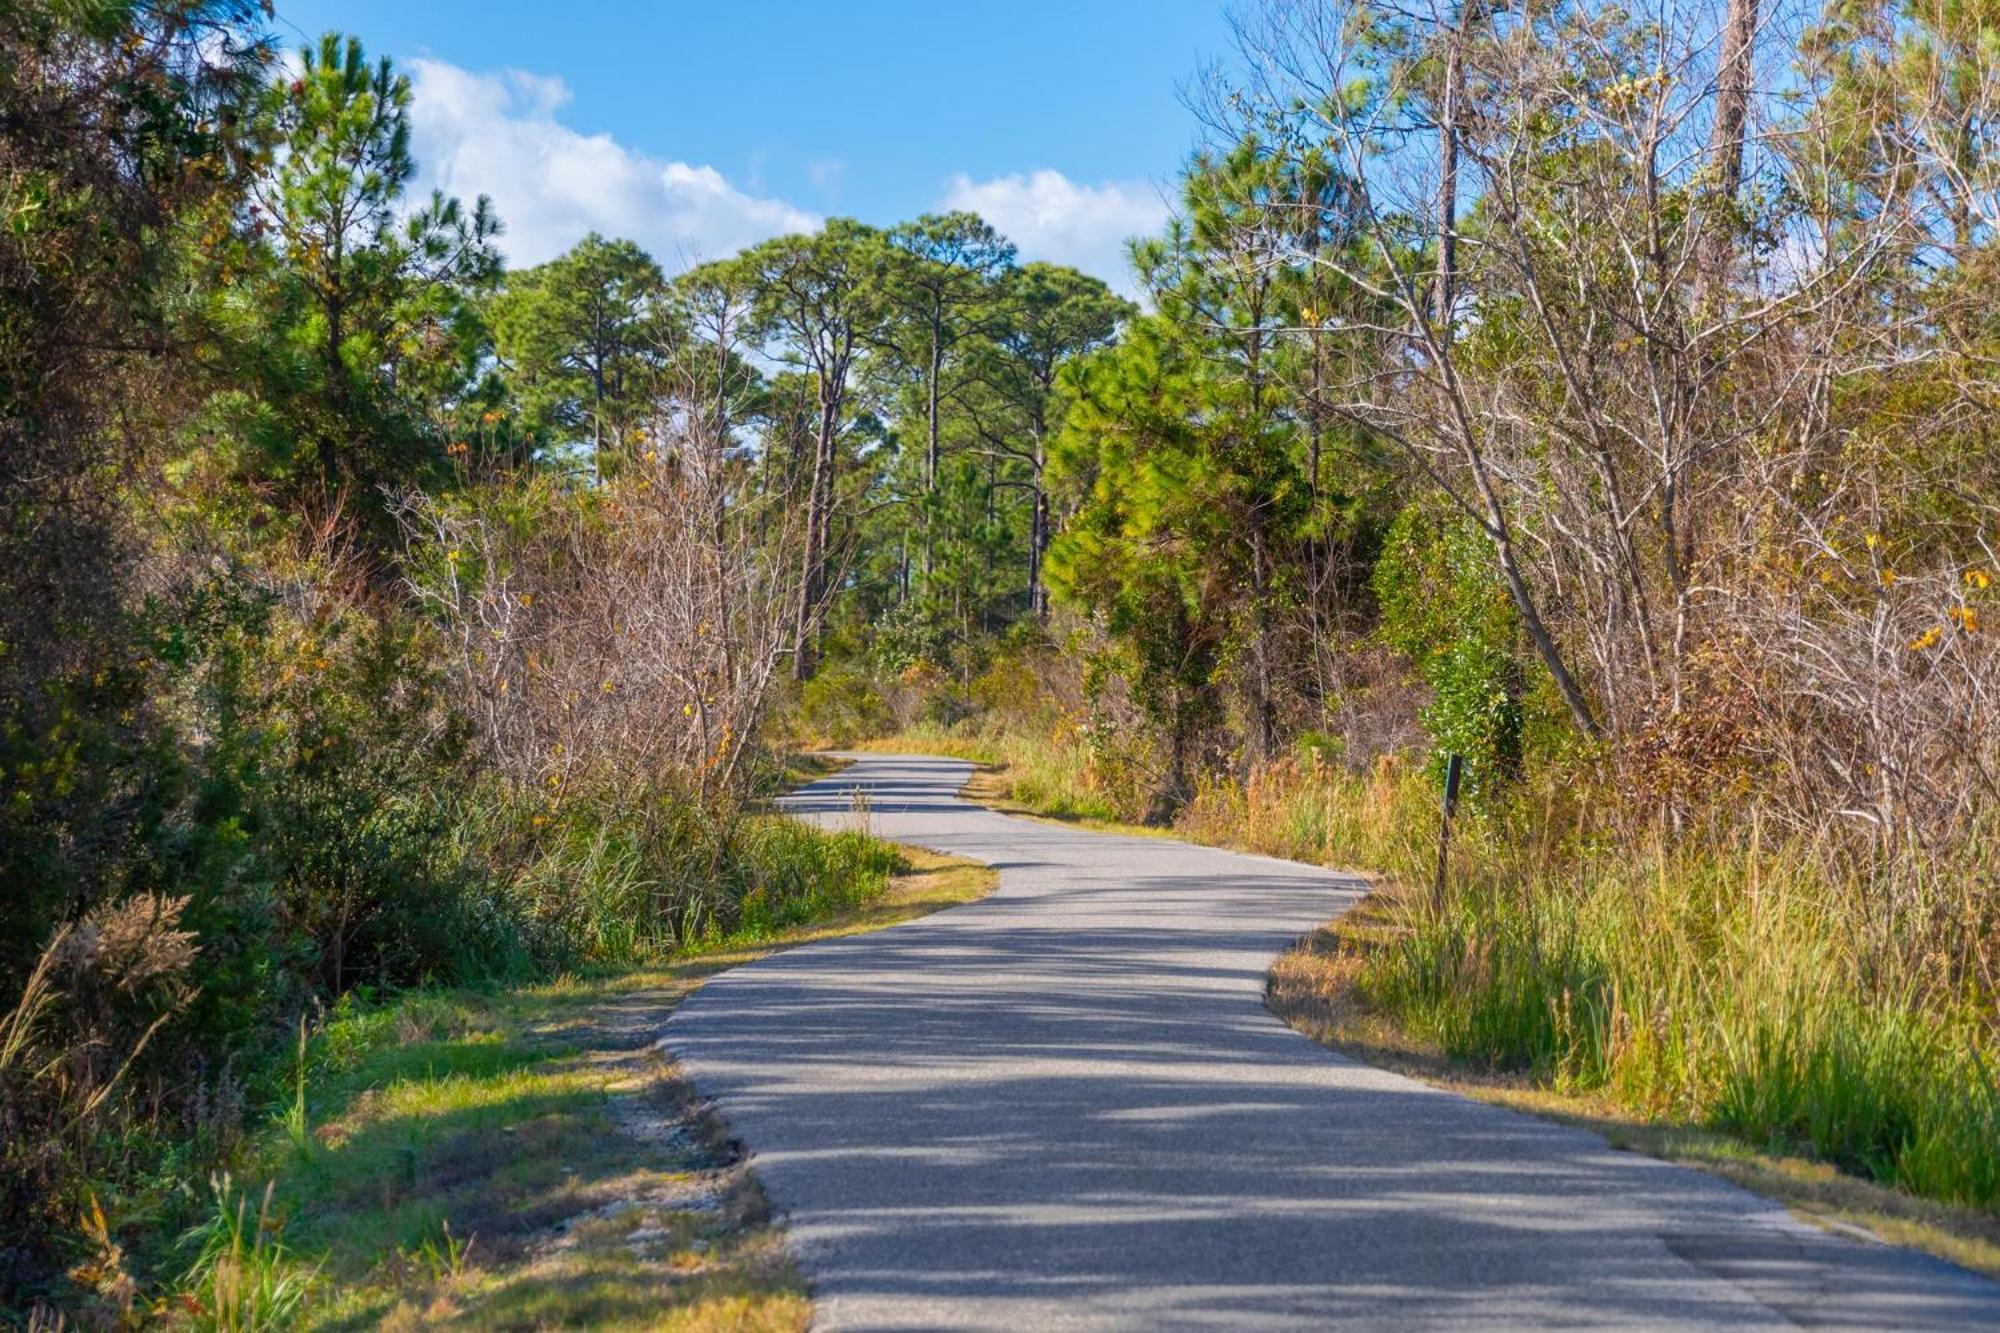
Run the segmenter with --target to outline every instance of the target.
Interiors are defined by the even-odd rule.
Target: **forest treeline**
[[[1979,8],[1901,0],[1702,0],[1639,13],[1597,4],[1396,8],[1364,0],[1258,0],[1235,15],[1239,51],[1191,99],[1210,146],[1184,164],[1172,223],[1131,247],[1136,302],[1075,269],[1022,260],[1002,234],[961,212],[881,228],[842,218],[671,274],[632,241],[591,235],[548,264],[509,270],[488,201],[413,197],[409,82],[341,34],[287,56],[249,0],[25,0],[0,12],[0,1270],[6,1300],[142,1320],[200,1265],[163,1242],[207,1207],[200,1183],[271,1108],[287,1043],[341,996],[617,962],[804,917],[883,869],[873,850],[749,810],[786,745],[889,734],[1009,759],[1020,796],[1046,809],[1144,820],[1305,857],[1422,875],[1441,755],[1467,758],[1470,807],[1449,901],[1413,907],[1401,945],[1364,963],[1370,998],[1446,1050],[1788,1146],[1959,1205],[2000,1202],[2000,897],[1989,847],[2000,752],[1994,413],[2000,331],[1995,23]]]

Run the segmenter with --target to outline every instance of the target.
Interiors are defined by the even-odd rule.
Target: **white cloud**
[[[638,241],[668,268],[725,256],[744,246],[780,233],[814,230],[822,219],[783,200],[744,192],[711,166],[657,159],[623,146],[607,134],[582,135],[556,118],[572,94],[561,78],[511,70],[498,74],[477,74],[439,60],[411,60],[413,150],[419,162],[418,198],[434,187],[469,201],[481,193],[490,196],[506,230],[500,242],[511,263],[524,267],[551,259],[591,231]]]
[[[412,194],[421,199],[434,187],[467,200],[488,194],[506,228],[500,245],[513,265],[534,265],[556,256],[592,230],[638,241],[669,268],[723,256],[773,235],[814,230],[823,220],[813,212],[764,192],[753,161],[749,181],[734,184],[712,166],[656,158],[623,145],[607,134],[583,134],[560,121],[572,91],[561,78],[517,70],[480,74],[434,58],[409,61],[413,90],[412,127],[419,174]],[[1170,212],[1156,188],[1144,181],[1075,182],[1053,168],[980,179],[961,172],[948,178],[940,206],[977,211],[1017,244],[1023,257],[1072,264],[1130,292],[1132,285],[1123,251],[1127,238],[1157,231]],[[829,157],[809,164],[806,175],[828,200],[837,202],[847,164]]]
[[[1149,183],[1109,181],[1094,186],[1076,183],[1057,170],[1045,169],[976,181],[961,172],[947,183],[943,207],[977,212],[1016,244],[1023,258],[1073,265],[1129,292],[1133,286],[1123,248],[1126,239],[1158,231],[1171,211],[1153,186]]]

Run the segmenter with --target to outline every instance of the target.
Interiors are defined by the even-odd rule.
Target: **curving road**
[[[1299,864],[1005,817],[956,798],[970,766],[944,759],[871,755],[788,798],[793,811],[827,824],[852,821],[855,788],[867,791],[869,826],[881,836],[987,862],[1002,872],[990,898],[891,929],[788,951],[714,978],[672,1015],[661,1041],[727,1116],[789,1228],[822,1328],[1226,1328],[1459,1325],[2000,1327],[2000,1286],[1912,1252],[1825,1234],[1715,1177],[1611,1149],[1597,1137],[1444,1093],[1330,1053],[1279,1023],[1260,1003],[1270,958],[1360,894],[1355,879]]]

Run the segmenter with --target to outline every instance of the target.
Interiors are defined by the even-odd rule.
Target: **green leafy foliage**
[[[1379,637],[1410,660],[1433,694],[1421,717],[1433,743],[1433,767],[1452,753],[1467,759],[1467,783],[1473,792],[1487,791],[1520,772],[1526,712],[1522,701],[1525,672],[1515,652],[1518,634],[1513,610],[1492,568],[1486,539],[1462,518],[1416,504],[1404,509],[1388,531],[1371,582],[1381,614]]]
[[[845,663],[822,671],[800,688],[799,717],[804,726],[837,748],[868,736],[885,733],[893,728],[894,718],[870,674]]]
[[[288,506],[323,519],[336,503],[354,507],[375,541],[383,542],[380,487],[435,476],[447,459],[439,435],[477,398],[486,338],[478,300],[498,280],[499,259],[491,244],[500,227],[483,198],[470,209],[442,194],[407,210],[404,193],[416,167],[410,153],[410,83],[385,58],[370,64],[358,40],[330,33],[301,52],[297,76],[269,83],[256,110],[254,132],[270,152],[267,170],[252,178],[248,203],[253,226],[215,249],[210,322],[231,365],[216,405],[222,420],[247,448],[221,442],[239,478],[276,481]]]

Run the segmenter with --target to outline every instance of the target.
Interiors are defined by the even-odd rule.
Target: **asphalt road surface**
[[[1272,956],[1359,896],[1355,879],[1295,863],[1001,816],[956,798],[969,765],[936,758],[871,755],[788,798],[793,811],[831,826],[854,821],[859,789],[875,834],[996,865],[1001,885],[990,898],[886,930],[787,951],[713,978],[672,1015],[661,1041],[726,1116],[788,1226],[822,1328],[1256,1328],[1349,1326],[2000,1327],[2000,1286],[1913,1252],[1825,1233],[1712,1176],[1611,1149],[1595,1136],[1464,1099],[1333,1054],[1284,1026],[1260,1002]]]

